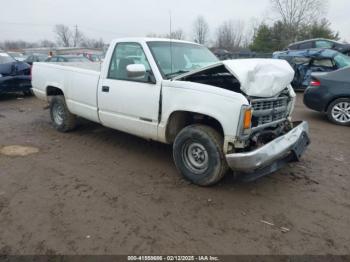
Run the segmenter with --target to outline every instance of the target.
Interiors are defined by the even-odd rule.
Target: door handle
[[[110,86],[102,86],[102,92],[107,92],[108,93],[110,88],[108,87]]]

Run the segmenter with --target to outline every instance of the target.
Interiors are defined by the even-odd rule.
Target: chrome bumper
[[[309,126],[307,122],[301,122],[296,126],[288,133],[274,140],[260,148],[254,151],[243,153],[235,153],[226,155],[227,162],[230,168],[234,171],[245,173],[252,173],[265,168],[263,176],[273,172],[282,167],[282,165],[276,163],[283,159],[288,159],[283,162],[291,162],[290,154],[294,154],[293,159],[298,160],[304,152],[310,141],[308,137],[309,133]],[[275,166],[275,168],[271,168],[265,169],[270,166]]]

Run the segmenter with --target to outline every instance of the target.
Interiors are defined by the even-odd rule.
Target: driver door
[[[161,84],[156,82],[151,68],[142,46],[138,43],[125,43],[123,42],[116,45],[111,59],[107,76],[99,81],[98,93],[99,115],[101,123],[106,126],[142,137],[157,140],[157,134],[159,107],[160,92]],[[141,64],[145,66],[146,72],[144,76],[135,78],[128,76],[127,66],[132,64]]]

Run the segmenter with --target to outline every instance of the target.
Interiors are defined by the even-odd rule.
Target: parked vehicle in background
[[[89,59],[84,56],[70,55],[58,55],[56,56],[49,57],[44,61],[47,62],[74,62],[78,63],[85,62],[92,62]]]
[[[7,54],[14,58],[16,60],[22,62],[28,57],[23,54],[19,52],[7,52]]]
[[[102,62],[103,60],[103,55],[101,54],[90,54],[86,53],[83,55],[91,61],[94,62]]]
[[[311,77],[312,79],[310,85],[306,90],[304,96],[304,104],[311,109],[317,111],[326,113],[330,121],[336,124],[341,125],[350,126],[350,67],[348,67],[343,69],[327,73],[313,73]]]
[[[26,63],[17,61],[12,57],[6,53],[0,51],[0,94],[14,92],[22,92],[27,95],[31,94],[31,85],[30,66]]]
[[[334,50],[326,49],[309,49],[311,50],[293,51],[289,51],[275,52],[273,55],[274,58],[279,59],[283,59],[289,62],[293,68],[295,72],[295,76],[293,80],[292,85],[295,90],[305,90],[309,86],[311,79],[311,74],[314,72],[329,72],[337,70],[345,67],[350,66],[350,57],[338,52]]]
[[[43,62],[47,60],[48,56],[49,55],[41,54],[31,54],[33,55],[29,55],[24,62],[29,63],[27,64],[33,65],[34,62]]]
[[[298,42],[290,44],[286,49],[287,50],[298,50],[317,49],[332,49],[347,55],[350,55],[350,44],[345,44],[332,40],[322,38],[318,38],[316,39],[312,39]]]
[[[264,53],[260,52],[260,53],[249,51],[251,50],[246,49],[238,50],[239,51],[230,52],[224,49],[213,49],[212,51],[216,56],[218,59],[224,61],[222,60],[236,59],[255,58],[270,58],[272,57],[272,53]]]
[[[198,185],[207,186],[218,183],[230,168],[243,176],[247,182],[274,172],[286,164],[299,159],[309,144],[308,131],[308,124],[304,122],[292,123],[291,116],[295,101],[295,94],[290,84],[295,74],[287,62],[273,59],[255,59],[220,61],[205,47],[194,43],[172,40],[141,38],[131,38],[112,41],[101,69],[98,63],[65,65],[61,64],[33,63],[33,89],[38,98],[50,101],[50,109],[53,126],[59,131],[66,132],[75,128],[77,115],[112,128],[151,140],[172,144],[174,160],[179,171],[188,179]]]
[[[212,51],[215,56],[220,60],[226,60],[231,59],[232,53],[230,51],[223,49],[213,49]]]

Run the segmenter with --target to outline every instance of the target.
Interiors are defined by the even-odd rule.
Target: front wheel
[[[331,103],[327,111],[327,115],[330,121],[336,124],[346,126],[350,126],[350,98],[340,98]]]
[[[186,178],[195,184],[202,186],[210,186],[215,184],[220,181],[228,170],[228,166],[223,151],[223,138],[217,131],[210,127],[202,125],[193,125],[185,128],[177,135],[173,147],[173,153],[175,164],[178,169],[182,174]]]

